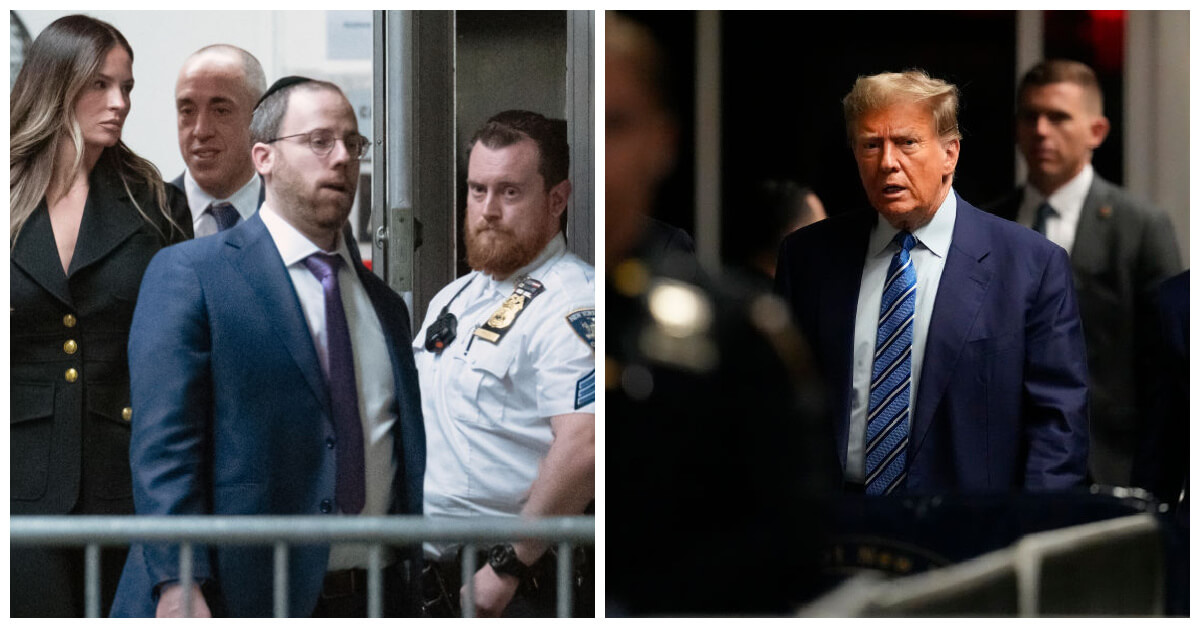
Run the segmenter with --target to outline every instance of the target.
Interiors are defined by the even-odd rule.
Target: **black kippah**
[[[311,82],[314,80],[306,77],[292,75],[285,77],[279,79],[270,86],[256,104],[255,109],[259,106],[270,96],[290,86],[307,82]]]

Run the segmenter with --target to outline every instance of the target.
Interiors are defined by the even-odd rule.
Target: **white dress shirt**
[[[217,221],[212,213],[205,210],[214,202],[230,202],[244,221],[248,219],[257,211],[262,184],[260,177],[256,174],[236,192],[226,199],[217,199],[202,189],[192,176],[189,169],[184,172],[184,187],[193,221],[194,237],[201,237],[218,233]]]
[[[352,343],[360,415],[364,437],[365,503],[361,515],[376,516],[387,514],[391,499],[391,486],[396,471],[391,430],[397,418],[393,412],[394,390],[393,368],[380,322],[372,304],[354,269],[343,238],[339,235],[334,253],[344,260],[338,271],[338,283]],[[302,260],[321,249],[264,203],[259,213],[281,256],[301,305],[323,371],[328,374],[328,357],[324,294],[321,283],[305,265]],[[331,547],[328,571],[367,566],[367,547],[359,545],[335,545]]]
[[[879,216],[870,234],[857,305],[852,357],[852,388],[845,475],[847,482],[863,483],[865,476],[864,450],[871,377],[883,290],[889,265],[899,246],[891,241],[899,231]],[[912,231],[917,243],[909,253],[916,272],[916,300],[913,327],[913,345],[911,355],[911,380],[909,398],[909,428],[914,414],[929,325],[941,276],[951,244],[957,209],[956,194],[952,188],[928,224]]]
[[[551,417],[573,413],[595,413],[595,351],[583,334],[584,321],[594,320],[594,268],[565,249],[565,241],[560,234],[551,241],[534,261],[502,281],[477,271],[457,279],[434,296],[413,346],[419,376],[428,452],[424,489],[424,511],[427,516],[464,519],[479,516],[518,516],[540,467],[552,443]],[[545,290],[528,303],[497,344],[473,335],[513,292],[517,278],[525,274],[543,283]],[[447,304],[457,319],[457,337],[439,354],[425,350],[426,331]],[[425,544],[426,556],[436,560],[454,544]]]
[[[1020,224],[1032,227],[1036,219],[1038,206],[1044,201],[1048,201],[1057,214],[1048,217],[1046,223],[1046,235],[1048,239],[1064,248],[1069,254],[1072,250],[1077,227],[1084,203],[1094,178],[1094,170],[1091,164],[1086,164],[1081,172],[1046,198],[1034,185],[1026,183],[1022,202],[1018,212],[1017,219]]]

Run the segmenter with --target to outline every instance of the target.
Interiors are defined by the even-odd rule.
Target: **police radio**
[[[428,327],[425,342],[425,350],[438,355],[456,339],[457,318],[449,310],[454,300],[473,282],[473,278],[461,287],[443,308],[433,323]]]
[[[425,345],[426,350],[439,355],[456,337],[457,318],[449,311],[449,304],[446,305],[436,319],[427,330]]]

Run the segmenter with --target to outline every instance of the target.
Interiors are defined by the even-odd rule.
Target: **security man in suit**
[[[1158,282],[1181,271],[1180,258],[1170,219],[1165,211],[1098,176],[1091,165],[1093,151],[1105,140],[1110,126],[1102,111],[1102,94],[1094,71],[1080,62],[1048,59],[1027,71],[1018,87],[1017,142],[1029,170],[1027,183],[990,209],[996,214],[1036,229],[1069,253],[1087,347],[1091,400],[1089,475],[1094,483],[1129,486],[1138,433],[1151,407],[1155,320],[1153,302]]]
[[[232,45],[218,44],[204,47],[187,58],[178,76],[175,91],[179,149],[188,168],[170,184],[186,193],[196,236],[201,237],[225,230],[253,215],[262,203],[265,190],[251,159],[250,121],[255,104],[266,89],[264,72],[258,60],[248,52]]]

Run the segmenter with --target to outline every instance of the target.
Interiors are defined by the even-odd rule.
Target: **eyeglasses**
[[[270,139],[266,143],[273,143],[281,140],[297,138],[303,138],[313,152],[319,156],[324,157],[331,153],[338,139],[334,132],[326,129],[319,129],[313,131]],[[369,139],[359,133],[352,133],[340,138],[351,158],[355,160],[359,160],[366,156],[370,145]]]

